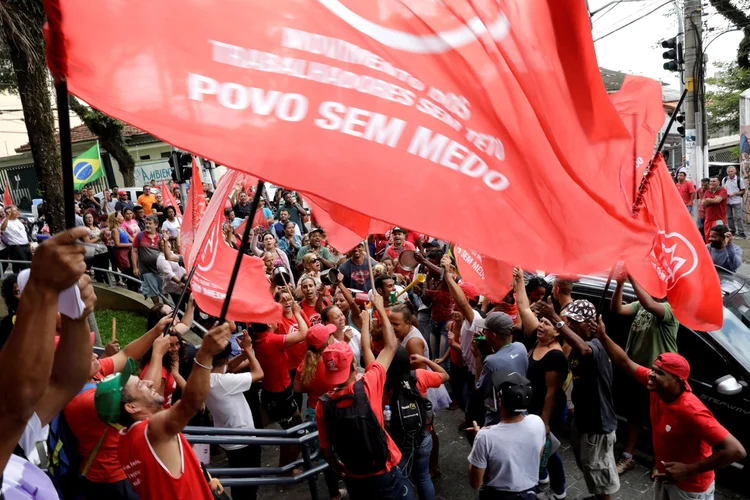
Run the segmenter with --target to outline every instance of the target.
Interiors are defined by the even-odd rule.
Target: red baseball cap
[[[481,294],[478,286],[474,284],[464,280],[459,283],[459,286],[463,292],[465,296],[469,299],[477,300]]]
[[[307,345],[317,351],[324,345],[332,333],[333,334],[337,328],[334,324],[317,324],[308,329],[306,336]]]
[[[671,374],[680,379],[684,383],[685,389],[689,392],[693,392],[688,382],[690,371],[690,366],[687,360],[682,356],[676,353],[667,352],[657,356],[653,363],[653,366],[661,369],[666,372]]]
[[[346,381],[350,375],[353,356],[352,350],[346,342],[337,342],[328,346],[322,354],[322,359],[325,369],[320,374],[322,382],[335,386],[339,385]]]

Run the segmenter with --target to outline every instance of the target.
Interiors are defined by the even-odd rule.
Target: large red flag
[[[603,162],[594,145],[628,136],[599,76],[585,4],[579,0],[471,1],[431,2],[330,0],[251,2],[237,0],[96,2],[45,0],[49,20],[48,59],[55,76],[67,78],[69,90],[95,107],[178,146],[284,186],[336,202],[366,216],[447,240],[462,242],[479,253],[535,269],[582,272],[605,269],[619,258],[647,255],[654,237],[650,229],[630,218],[619,187],[601,173]],[[504,221],[524,238],[524,243],[488,226],[488,219]],[[618,163],[623,155],[614,150],[606,163]]]
[[[188,257],[187,262],[188,267],[191,267],[192,263],[189,258],[194,241],[196,232],[206,211],[207,203],[201,180],[199,167],[195,158],[193,158],[192,167],[192,179],[191,188],[189,192],[186,207],[186,212],[181,227],[180,239],[183,249],[184,247],[183,255]]]
[[[667,297],[677,319],[687,327],[702,331],[718,330],[723,322],[722,294],[718,275],[702,237],[674,185],[662,156],[658,155],[654,163],[653,172],[649,177],[642,204],[638,216],[641,220],[652,225],[659,231],[648,259],[634,259],[626,261],[628,271],[650,295],[657,297]]]
[[[455,244],[453,252],[459,272],[464,279],[478,286],[482,295],[488,297],[491,301],[499,303],[504,299],[513,286],[513,266],[490,257],[483,256],[468,249]]]
[[[241,172],[229,171],[220,180],[214,195],[214,202],[209,204],[197,230],[188,261],[194,264],[196,269],[191,286],[200,309],[211,315],[219,317],[231,275],[238,252],[230,247],[224,242],[222,232],[223,213],[224,205],[219,201],[227,199],[235,184],[243,178]],[[243,259],[226,318],[237,321],[270,323],[279,321],[282,307],[273,300],[265,274],[263,260],[245,255]]]
[[[360,243],[370,234],[384,234],[392,227],[384,222],[375,220],[362,214],[348,209],[336,203],[325,200],[313,195],[305,194],[305,200],[310,208],[313,219],[325,230],[328,243],[342,253],[346,253]]]
[[[4,189],[3,196],[3,203],[4,207],[8,207],[14,205],[11,194],[9,185],[6,181],[5,191]]]
[[[173,194],[162,179],[161,191],[163,200],[165,204],[165,207],[172,206],[175,210],[178,217],[182,217],[182,214],[179,205],[174,198]]]

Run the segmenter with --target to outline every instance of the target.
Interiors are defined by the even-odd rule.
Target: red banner
[[[192,165],[192,180],[186,206],[186,212],[182,222],[180,235],[182,248],[184,248],[183,255],[188,256],[187,263],[188,268],[192,267],[192,262],[189,258],[191,254],[191,250],[195,239],[195,233],[206,211],[207,203],[201,180],[200,170],[195,158],[193,158]]]
[[[513,266],[489,257],[484,256],[455,244],[453,251],[460,275],[466,280],[478,286],[482,295],[488,297],[492,302],[501,303],[513,286]]]
[[[161,189],[162,197],[166,207],[171,206],[175,209],[177,217],[182,217],[182,213],[179,205],[176,201],[171,191],[162,179]]]
[[[3,204],[6,208],[14,205],[11,194],[9,186],[9,185],[6,181],[5,191],[4,189],[3,196]]]
[[[330,202],[313,195],[306,194],[304,198],[311,210],[312,216],[319,226],[325,230],[328,243],[342,253],[346,253],[367,238],[368,234],[384,234],[392,227],[388,224],[353,211],[336,203]]]
[[[209,205],[200,223],[188,261],[195,264],[196,271],[190,284],[199,307],[208,314],[219,317],[238,252],[226,244],[222,236],[223,204],[216,202]],[[262,259],[245,255],[242,260],[241,266],[226,318],[236,321],[270,323],[278,322],[281,317],[281,306],[275,302],[271,295]],[[230,171],[222,177],[214,195],[215,200],[226,199],[236,182],[243,177],[240,173]]]
[[[236,0],[96,2],[46,0],[50,29],[47,47],[52,71],[66,75],[69,90],[93,106],[177,146],[280,185],[332,200],[361,214],[450,241],[461,241],[482,254],[528,267],[560,272],[598,271],[610,267],[618,258],[646,256],[653,241],[653,232],[630,218],[619,188],[601,174],[602,159],[593,146],[628,135],[603,86],[596,61],[585,3],[578,0],[472,1],[426,2],[331,0],[281,0],[268,4]],[[506,220],[515,228],[525,228],[523,246],[505,232],[488,229],[488,218]],[[608,163],[618,163],[623,155],[613,150]]]
[[[658,228],[658,235],[648,259],[635,259],[626,261],[628,271],[650,295],[657,297],[667,297],[677,319],[687,327],[701,331],[719,330],[723,322],[722,294],[719,279],[710,255],[693,219],[687,210],[670,176],[663,158],[659,155],[645,193],[642,207],[638,215],[639,219]]]

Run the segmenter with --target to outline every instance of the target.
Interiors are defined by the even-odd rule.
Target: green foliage
[[[739,97],[742,92],[750,88],[750,69],[740,68],[735,61],[731,63],[717,63],[718,72],[711,78],[707,79],[706,106],[708,114],[709,133],[716,133],[723,127],[728,126],[738,130],[739,124]]]
[[[127,311],[103,310],[95,310],[96,321],[99,328],[100,334],[103,344],[109,343],[111,339],[112,323],[112,318],[116,317],[116,335],[121,348],[143,335],[146,331],[147,321],[145,316]]]

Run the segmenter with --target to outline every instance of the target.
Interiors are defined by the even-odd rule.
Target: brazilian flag
[[[79,189],[84,186],[103,176],[103,170],[101,166],[98,144],[96,144],[73,160],[73,167],[74,185],[75,189]]]

